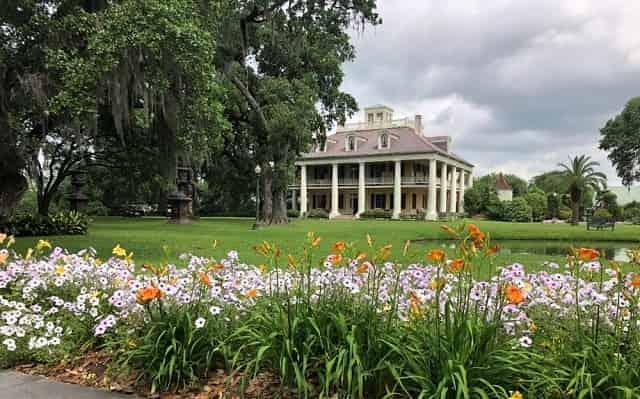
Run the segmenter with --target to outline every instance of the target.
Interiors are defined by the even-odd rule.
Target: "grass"
[[[175,225],[166,223],[166,219],[156,218],[133,219],[110,217],[96,218],[86,236],[59,236],[45,237],[54,244],[74,251],[89,247],[96,248],[99,256],[106,258],[110,256],[112,248],[117,244],[135,253],[134,259],[138,262],[159,263],[163,258],[162,246],[167,245],[171,250],[171,260],[176,261],[179,254],[189,252],[198,255],[219,256],[232,248],[238,251],[242,261],[258,264],[263,260],[252,250],[252,246],[264,240],[276,243],[284,252],[296,254],[308,230],[322,237],[322,246],[328,250],[331,244],[338,240],[354,242],[362,249],[366,246],[366,234],[370,234],[379,243],[391,243],[399,250],[406,240],[423,240],[412,247],[418,258],[428,248],[442,245],[449,237],[440,227],[442,223],[432,223],[411,221],[297,220],[288,225],[274,226],[255,231],[251,229],[254,220],[246,218],[206,218],[189,225]],[[486,221],[473,221],[484,231],[488,232],[496,243],[506,240],[560,240],[569,244],[582,245],[604,241],[621,243],[640,242],[640,226],[620,225],[613,231],[587,231],[585,226],[572,226],[567,224],[513,223]],[[497,263],[503,265],[518,262],[534,268],[546,261],[562,262],[563,255],[512,254],[498,254]],[[16,249],[23,253],[43,236],[17,239]],[[215,252],[212,247],[213,240],[218,240],[219,245]],[[464,221],[451,222],[454,226]]]

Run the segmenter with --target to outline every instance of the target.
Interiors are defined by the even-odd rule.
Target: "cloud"
[[[628,99],[640,94],[640,2],[621,0],[600,1],[574,0],[379,0],[379,9],[384,24],[352,34],[358,59],[345,66],[344,89],[354,95],[361,107],[376,103],[384,103],[394,108],[398,116],[423,113],[428,134],[450,134],[454,139],[454,150],[477,165],[476,173],[500,170],[521,175],[526,178],[550,169],[570,155],[586,153],[600,161],[612,184],[618,184],[619,180],[603,152],[598,149],[599,129],[607,119],[620,112]]]

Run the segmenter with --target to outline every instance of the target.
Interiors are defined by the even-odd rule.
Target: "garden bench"
[[[601,230],[607,228],[611,228],[612,232],[615,227],[615,219],[600,217],[592,217],[587,220],[587,230],[591,230],[592,228],[596,230]]]

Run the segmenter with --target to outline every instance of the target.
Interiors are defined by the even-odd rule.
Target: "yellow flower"
[[[61,275],[64,274],[65,270],[65,267],[61,265],[59,265],[55,267],[55,272],[57,275]]]
[[[7,235],[3,233],[0,233],[0,244],[2,244],[7,237]]]
[[[15,238],[12,234],[11,236],[9,236],[6,246],[7,246],[7,248],[11,247],[15,242]]]
[[[372,247],[373,245],[373,241],[372,237],[368,234],[366,234],[367,243],[369,247]]]
[[[31,248],[29,248],[25,257],[25,260],[29,260],[33,254],[33,249]]]
[[[411,242],[410,240],[406,240],[404,245],[403,248],[403,256],[406,256],[408,252],[408,250],[410,246]]]
[[[50,242],[45,240],[39,240],[36,246],[36,250],[41,251],[46,248],[49,249],[53,248],[52,247]]]
[[[126,250],[123,248],[118,244],[113,248],[112,253],[117,256],[121,257],[125,257],[126,255]]]
[[[510,396],[506,399],[524,399],[524,396],[518,391],[514,391],[516,392],[510,392]]]

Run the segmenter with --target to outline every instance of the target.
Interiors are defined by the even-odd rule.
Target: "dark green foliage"
[[[371,209],[361,213],[360,218],[363,219],[390,219],[392,215],[392,212],[387,210],[379,209]]]
[[[561,194],[566,193],[568,184],[567,183],[565,174],[561,171],[556,170],[548,172],[533,177],[532,182],[536,187],[542,190],[548,194],[554,193]]]
[[[529,191],[524,197],[526,201],[532,209],[532,220],[536,222],[542,221],[546,216],[548,212],[548,206],[547,197],[542,191],[538,189],[534,189]]]
[[[558,212],[557,217],[562,220],[569,221],[572,217],[572,212],[571,208],[565,205],[561,205],[558,210]]]
[[[226,354],[222,345],[224,339],[231,333],[230,326],[225,324],[223,313],[216,318],[208,317],[205,326],[198,328],[194,325],[198,315],[208,310],[198,309],[196,304],[187,307],[175,306],[163,306],[159,303],[147,304],[150,320],[146,321],[137,329],[136,334],[119,334],[119,340],[111,341],[108,346],[114,355],[114,361],[119,368],[136,370],[141,373],[139,377],[151,383],[151,393],[157,393],[194,385],[207,376],[208,371],[224,366]]]
[[[600,129],[601,136],[600,149],[610,152],[608,157],[616,169],[618,175],[622,180],[623,185],[629,186],[640,179],[640,158],[638,155],[640,151],[640,97],[636,97],[629,100],[620,114],[611,119],[606,122],[605,126]]]
[[[504,203],[504,220],[514,222],[532,222],[532,207],[528,203],[526,199],[522,197],[519,197]]]
[[[593,190],[598,191],[606,187],[606,175],[596,170],[600,163],[593,161],[588,155],[581,155],[569,159],[570,162],[559,164],[565,176],[567,183],[567,189],[572,209],[572,223],[577,224],[581,214],[581,207],[590,207],[592,202],[589,190]]]
[[[596,204],[598,207],[607,209],[611,216],[615,217],[616,219],[620,219],[622,215],[620,212],[617,200],[617,195],[609,190],[605,190],[597,193]]]
[[[595,218],[597,218],[609,220],[613,219],[613,215],[610,213],[608,209],[604,208],[599,208],[594,211],[593,216]]]
[[[326,211],[322,209],[312,209],[307,212],[305,216],[308,218],[315,218],[328,219],[330,214]]]
[[[90,221],[89,217],[83,214],[72,211],[54,213],[48,217],[32,214],[22,214],[14,216],[9,222],[0,227],[0,231],[17,236],[36,236],[59,235],[81,235],[86,234]]]

